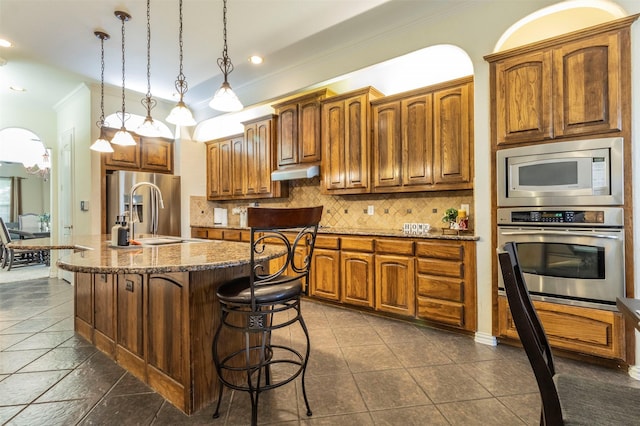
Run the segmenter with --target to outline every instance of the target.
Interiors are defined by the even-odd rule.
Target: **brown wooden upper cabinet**
[[[326,88],[300,96],[272,106],[278,116],[277,147],[277,166],[284,166],[305,163],[318,163],[321,159],[320,118],[320,101],[333,93]]]
[[[150,138],[133,135],[137,144],[134,146],[123,146],[112,144],[114,151],[113,153],[106,153],[102,156],[105,169],[112,170],[125,170],[169,173],[173,173],[174,153],[174,145],[173,140],[162,138]],[[117,129],[106,129],[106,134],[111,137],[116,133]]]
[[[629,59],[621,53],[630,50],[629,25],[638,17],[631,17],[579,31],[537,43],[486,56],[491,65],[491,76],[493,96],[495,100],[492,118],[495,122],[496,141],[498,145],[516,143],[542,141],[551,139],[622,131],[623,108],[621,97],[622,91],[630,90]]]
[[[214,140],[206,143],[207,185],[207,199],[224,199],[231,198],[233,194],[233,182],[232,178],[233,170],[233,160],[232,147],[236,141],[243,141],[243,135],[239,134],[225,138]]]
[[[288,188],[287,183],[275,182],[271,181],[271,173],[275,168],[275,146],[277,118],[273,116],[267,116],[243,123],[245,128],[244,141],[246,145],[245,150],[245,171],[244,175],[246,180],[244,194],[247,196],[271,196],[275,197],[284,196],[281,190],[282,184]]]
[[[271,180],[271,173],[275,168],[275,131],[277,119],[272,114],[242,123],[245,129],[244,133],[207,142],[207,199],[212,200],[247,199],[283,197],[288,196],[288,182],[276,182]]]
[[[370,192],[370,137],[371,131],[370,118],[370,101],[384,96],[373,87],[369,87],[328,98],[322,101],[322,107],[321,138],[323,146],[322,163],[322,193],[341,194],[353,194]]]
[[[432,190],[472,189],[473,168],[473,77],[455,80],[372,101],[373,146],[373,185],[372,192],[380,193],[389,192],[406,192]]]

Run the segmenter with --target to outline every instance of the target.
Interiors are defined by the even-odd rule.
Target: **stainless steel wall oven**
[[[527,283],[533,298],[561,303],[615,310],[615,298],[625,296],[624,188],[623,137],[615,137],[539,144],[498,150],[496,154],[498,248],[510,241],[515,242]],[[499,293],[504,290],[499,276]]]
[[[510,241],[515,242],[529,290],[534,298],[562,303],[615,310],[616,297],[625,296],[623,208],[610,207],[593,207],[572,209],[555,207],[498,208],[498,248]],[[504,292],[501,277],[498,291]]]

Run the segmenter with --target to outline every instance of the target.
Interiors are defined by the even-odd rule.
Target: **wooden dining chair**
[[[220,384],[218,403],[213,417],[218,418],[224,386],[249,393],[251,400],[251,425],[257,425],[258,400],[261,393],[286,384],[301,376],[302,393],[308,416],[312,415],[305,387],[305,373],[310,351],[309,334],[301,312],[301,297],[308,288],[308,282],[315,240],[323,208],[323,206],[304,208],[247,208],[247,222],[250,229],[250,273],[246,276],[221,284],[217,290],[221,311],[221,320],[213,340],[213,357]],[[298,324],[305,336],[305,349],[283,342],[272,342],[272,333]],[[279,244],[286,248],[283,262],[278,261],[275,270],[270,265],[257,262],[255,257],[263,251],[266,244]],[[224,332],[227,337],[231,333],[242,333],[244,337],[244,346],[230,353],[222,353],[225,339],[220,335]],[[286,367],[273,374],[272,367]],[[296,400],[291,404],[296,407]]]
[[[503,252],[498,253],[500,267],[509,306],[514,323],[537,382],[542,404],[540,425],[631,425],[640,423],[640,389],[622,384],[603,382],[588,378],[573,375],[556,373],[551,348],[541,322],[530,297],[519,262],[515,243],[509,242],[503,248]]]

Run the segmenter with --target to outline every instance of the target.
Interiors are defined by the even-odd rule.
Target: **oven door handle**
[[[608,239],[620,239],[620,236],[614,235],[608,235],[592,233],[586,233],[567,231],[507,231],[503,232],[500,232],[500,235],[508,236],[529,235],[546,235],[569,236],[588,237]]]

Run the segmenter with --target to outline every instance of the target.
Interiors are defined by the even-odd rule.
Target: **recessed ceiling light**
[[[14,85],[9,86],[9,87],[12,91],[21,92],[26,92],[26,89],[20,86]]]
[[[0,47],[12,47],[12,43],[8,40],[0,38]]]
[[[253,64],[257,65],[263,63],[263,59],[262,57],[257,55],[252,55],[254,56],[249,57],[249,61]]]

